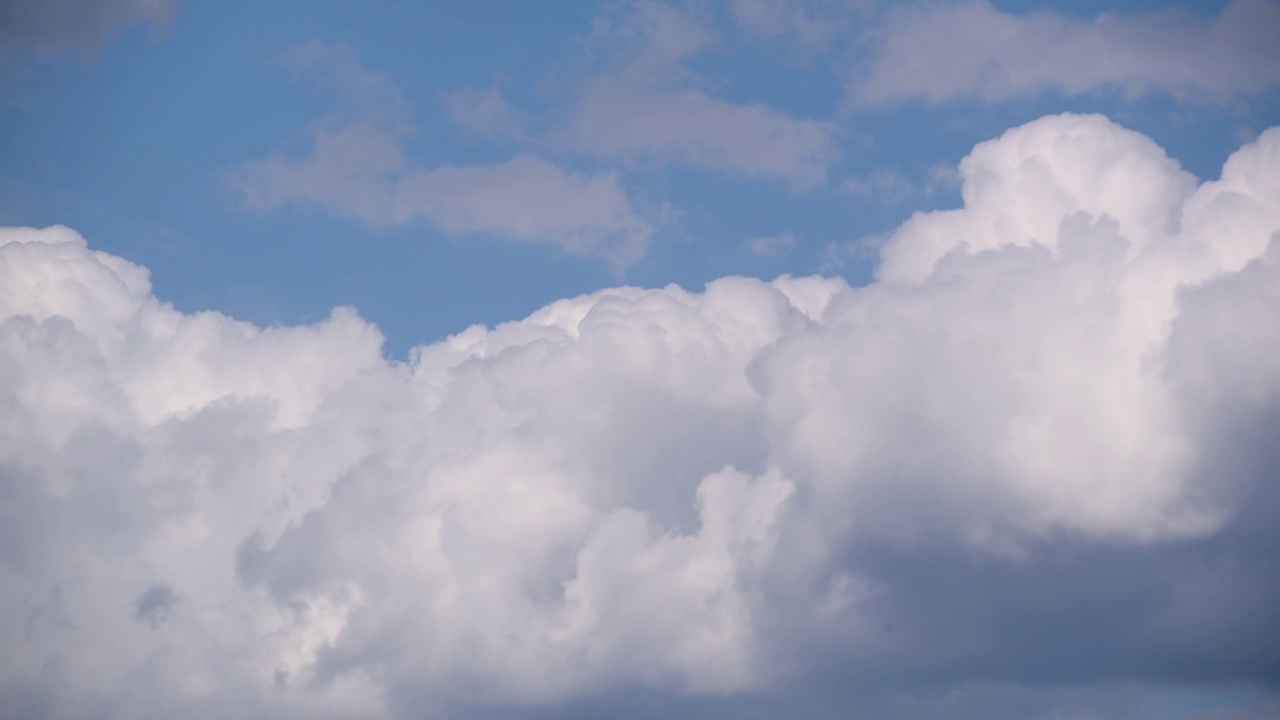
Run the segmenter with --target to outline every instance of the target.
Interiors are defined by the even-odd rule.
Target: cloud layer
[[[1028,718],[1063,699],[1051,687],[1087,687],[1106,696],[1086,709],[1139,707],[1106,689],[1127,683],[1264,685],[1280,665],[1280,577],[1272,559],[1280,455],[1280,128],[1235,153],[1217,181],[1199,184],[1149,140],[1097,116],[1048,116],[979,146],[962,164],[964,208],[915,216],[885,243],[878,282],[858,289],[831,278],[719,279],[704,290],[618,288],[554,303],[527,318],[418,347],[406,364],[384,360],[378,331],[347,308],[312,326],[258,328],[215,313],[184,314],[152,296],[146,270],[92,248],[68,228],[3,230],[0,253],[0,714],[18,717],[458,717],[590,710],[600,698],[646,697],[636,715],[740,713],[739,698],[782,703],[800,717],[854,704],[871,717],[981,716],[1011,706]]]

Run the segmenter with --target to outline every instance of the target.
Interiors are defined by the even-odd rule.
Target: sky
[[[0,717],[39,718],[858,718],[1263,720],[1280,716],[1280,353],[1280,1],[1106,2],[798,0],[531,2],[0,0]]]

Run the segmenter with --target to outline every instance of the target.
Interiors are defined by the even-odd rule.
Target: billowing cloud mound
[[[619,288],[556,303],[519,322],[471,330],[416,350],[407,364],[384,361],[377,330],[345,308],[315,326],[259,328],[214,313],[182,314],[151,295],[146,270],[91,248],[71,229],[5,229],[0,243],[0,715],[35,718],[446,717],[584,707],[614,693],[657,698],[668,716],[686,699],[703,715],[743,698],[786,698],[794,715],[851,702],[874,718],[991,712],[993,699],[1049,685],[1263,683],[1280,669],[1280,573],[1272,558],[1280,496],[1280,128],[1234,154],[1218,181],[1198,184],[1149,140],[1096,116],[1046,117],[977,147],[963,164],[965,208],[916,216],[886,242],[879,282],[859,289],[829,278],[721,279],[700,292]]]

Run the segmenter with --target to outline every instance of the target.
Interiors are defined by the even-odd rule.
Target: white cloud
[[[1047,117],[979,146],[962,166],[965,208],[916,217],[886,243],[881,281],[861,289],[825,278],[719,279],[702,292],[619,288],[554,303],[525,319],[418,347],[407,364],[383,360],[377,330],[346,309],[315,325],[262,329],[213,313],[186,315],[152,297],[145,269],[90,248],[67,228],[3,230],[0,249],[0,708],[57,717],[458,717],[601,697],[636,687],[660,697],[789,697],[796,715],[822,716],[823,679],[837,676],[881,718],[924,677],[947,693],[974,676],[1015,683],[1069,669],[1094,682],[1258,682],[1273,665],[1274,516],[1275,418],[1280,416],[1280,161],[1280,128],[1233,155],[1220,181],[1197,186],[1150,141],[1094,115]],[[467,199],[441,213],[470,213]]]
[[[1177,228],[1188,198],[1196,189],[1196,180],[1150,140],[1115,125],[1100,125],[1096,116],[1067,115],[1014,128],[998,139],[979,144],[960,164],[964,209],[917,215],[902,226],[885,251],[878,275],[885,280],[921,280],[933,271],[939,260],[963,241],[967,249],[975,252],[1003,247],[1039,245],[1052,249],[1058,244],[1063,222],[1075,211],[1093,218],[1107,217],[1115,222],[1133,254]]]
[[[383,74],[364,70],[347,47],[312,43],[286,56],[286,64],[300,72],[320,68],[340,99],[336,113],[313,128],[311,152],[301,156],[282,154],[244,163],[230,178],[231,186],[251,208],[270,209],[291,204],[325,209],[374,226],[395,226],[426,219],[456,236],[479,233],[506,240],[554,246],[567,252],[600,256],[622,267],[642,258],[655,227],[636,213],[614,173],[590,175],[571,172],[537,157],[522,154],[506,162],[469,166],[413,167],[405,157],[403,142],[413,132],[408,110],[395,85]]]
[[[1132,96],[1164,92],[1188,100],[1222,100],[1266,91],[1280,84],[1280,5],[1270,0],[1237,0],[1208,22],[1180,12],[1167,10],[1141,14],[1105,14],[1086,20],[1043,11],[1019,15],[1003,12],[984,0],[959,1],[899,7],[863,38],[872,54],[851,82],[851,99],[858,106],[883,106],[914,99],[935,103],[967,98],[995,101],[1052,91],[1071,96],[1100,91],[1117,91]]]

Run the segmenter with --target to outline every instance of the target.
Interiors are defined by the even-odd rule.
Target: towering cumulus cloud
[[[96,250],[68,228],[3,230],[0,251],[0,716],[28,718],[489,717],[586,708],[606,697],[648,698],[666,714],[730,712],[740,697],[789,704],[797,715],[856,705],[872,717],[960,716],[1000,693],[1191,683],[1266,684],[1280,667],[1280,569],[1276,567],[1280,409],[1280,128],[1236,152],[1218,180],[1199,184],[1149,140],[1095,115],[1046,117],[978,146],[962,164],[964,208],[915,216],[887,241],[877,282],[858,289],[827,278],[719,279],[701,292],[620,288],[555,303],[524,319],[418,347],[406,364],[383,359],[379,331],[345,308],[315,326],[259,328],[215,313],[183,314],[152,295],[146,270]]]

